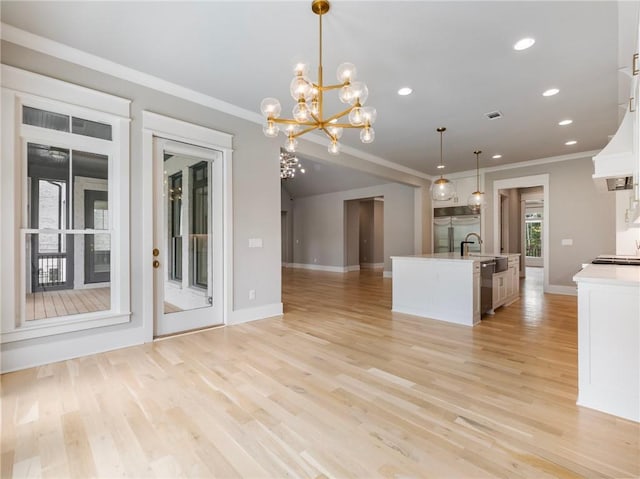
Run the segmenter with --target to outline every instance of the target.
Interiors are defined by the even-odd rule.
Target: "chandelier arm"
[[[336,142],[338,141],[337,137],[329,132],[325,127],[320,127],[321,130],[330,138],[332,142]]]
[[[313,88],[314,87],[321,91],[326,91],[339,89],[345,86],[349,85],[349,82],[346,82],[342,84],[338,84],[323,86],[313,84]]]
[[[319,124],[311,124],[315,126],[312,126],[290,136],[293,138],[296,138],[314,130],[318,129],[322,129],[322,126]]]
[[[355,108],[356,105],[352,106],[351,106],[345,110],[334,115],[328,118],[324,121],[324,123],[328,123],[334,120],[336,120],[344,116],[349,114],[353,108]]]
[[[335,127],[347,128],[356,129],[363,129],[367,127],[368,126],[364,124],[360,125],[342,124],[336,123],[334,123],[328,126]]]
[[[300,125],[310,126],[318,124],[315,122],[308,121],[304,122],[301,122],[297,120],[293,119],[278,118],[274,118],[269,120],[275,123],[285,124]]]

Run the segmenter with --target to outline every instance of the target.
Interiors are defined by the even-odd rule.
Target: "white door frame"
[[[222,319],[224,324],[228,324],[232,307],[233,289],[232,252],[232,146],[233,136],[228,134],[143,110],[142,151],[142,170],[148,172],[142,179],[142,244],[145,258],[142,271],[142,307],[144,338],[145,342],[151,342],[154,338],[154,275],[152,251],[154,247],[154,207],[153,203],[154,193],[153,183],[154,137],[159,137],[205,148],[219,150],[222,154],[223,196],[223,268]]]
[[[499,218],[500,200],[499,190],[504,189],[543,186],[543,224],[542,249],[545,253],[543,257],[544,279],[543,292],[548,292],[549,288],[549,227],[549,174],[537,175],[524,177],[512,178],[494,181],[493,186],[493,231],[494,251],[498,252],[500,248],[500,222]]]

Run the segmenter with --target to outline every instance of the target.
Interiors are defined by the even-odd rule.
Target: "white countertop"
[[[572,278],[576,282],[585,282],[605,284],[612,284],[623,285],[640,286],[640,266],[620,265],[589,264]]]
[[[516,257],[520,254],[502,254],[480,253],[471,253],[467,256],[462,256],[456,252],[454,253],[438,253],[418,255],[408,256],[391,256],[392,259],[409,259],[424,260],[465,261],[478,262],[488,260],[497,257]]]

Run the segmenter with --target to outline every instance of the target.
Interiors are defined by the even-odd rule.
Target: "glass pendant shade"
[[[342,136],[343,132],[343,128],[341,127],[330,126],[327,129],[331,135],[333,135],[336,139],[340,139]]]
[[[285,148],[287,152],[293,153],[295,152],[298,145],[298,141],[295,138],[289,137],[285,143]]]
[[[272,138],[277,136],[279,132],[279,128],[276,124],[271,121],[269,121],[264,125],[263,129],[263,133],[268,137]]]
[[[469,196],[468,201],[468,205],[474,212],[478,212],[485,207],[485,196],[484,192],[476,191]]]
[[[312,89],[310,82],[307,77],[301,76],[297,76],[291,81],[290,88],[290,92],[293,99],[297,101],[301,98],[308,99],[311,97]]]
[[[369,126],[374,124],[377,118],[377,110],[373,107],[368,106],[366,107],[362,107],[361,110],[364,124]]]
[[[375,132],[373,128],[372,127],[368,127],[360,131],[360,138],[363,144],[364,143],[371,143],[374,141],[375,137]]]
[[[485,205],[485,193],[480,191],[479,180],[479,156],[482,152],[481,150],[477,150],[473,152],[476,156],[476,181],[477,185],[476,190],[469,196],[467,204],[474,212],[479,212]]]
[[[431,189],[432,200],[445,201],[449,200],[453,197],[455,193],[455,189],[453,185],[450,181],[445,178],[441,177],[432,184]]]
[[[338,142],[334,142],[332,141],[329,146],[328,148],[328,152],[333,155],[338,155],[340,152],[340,145]]]
[[[340,90],[339,94],[339,98],[341,102],[346,104],[350,104],[353,97],[353,93],[352,89],[350,85],[346,85],[348,86],[343,86]]]
[[[265,118],[279,118],[281,111],[281,107],[280,103],[277,99],[273,98],[266,98],[262,100],[260,108],[262,113]]]
[[[349,114],[349,120],[350,124],[354,126],[358,126],[363,124],[363,118],[361,108],[357,107],[354,107]]]
[[[438,180],[434,181],[431,186],[431,195],[433,200],[438,201],[445,201],[449,200],[455,196],[455,188],[452,182],[442,176]],[[446,130],[446,127],[439,127],[435,130],[440,134],[440,163],[438,167],[440,169],[444,168],[443,159],[443,134]]]
[[[293,71],[294,75],[306,77],[308,74],[309,69],[309,65],[307,63],[303,62],[299,62],[294,65]]]
[[[300,121],[305,121],[309,119],[309,110],[305,102],[300,102],[298,103],[297,103],[293,110],[293,116],[295,120]]]
[[[364,105],[368,97],[368,89],[365,83],[361,82],[352,82],[351,87],[352,93],[351,104],[355,105],[358,101],[360,105]]]
[[[348,63],[343,63],[337,67],[337,78],[340,83],[350,82],[355,80],[357,71],[355,65]]]

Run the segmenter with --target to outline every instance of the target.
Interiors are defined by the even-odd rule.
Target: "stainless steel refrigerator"
[[[480,235],[480,215],[472,212],[471,208],[464,206],[458,207],[446,207],[434,209],[434,253],[451,252],[460,252],[460,244],[465,238],[467,234],[473,232]],[[480,246],[474,236],[469,239],[475,243],[469,245],[469,252],[480,252]]]

